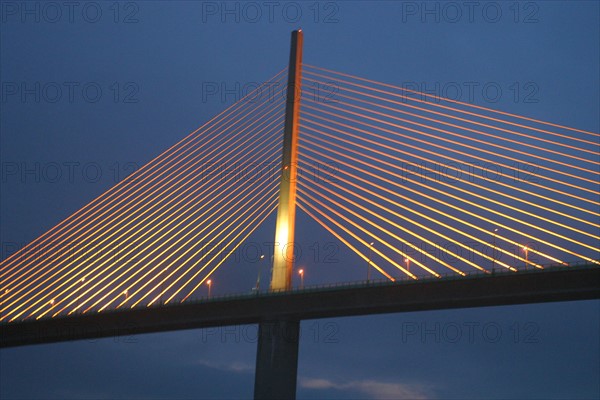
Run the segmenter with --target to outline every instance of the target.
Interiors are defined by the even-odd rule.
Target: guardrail
[[[417,279],[407,277],[394,280],[367,280],[331,283],[306,286],[301,288],[297,287],[290,290],[279,290],[275,291],[267,290],[261,291],[241,292],[208,297],[207,296],[191,298],[184,302],[174,302],[170,304],[157,303],[150,306],[141,305],[134,308],[121,308],[107,309],[102,313],[119,313],[144,308],[166,308],[177,307],[183,304],[211,303],[215,302],[234,301],[260,297],[270,297],[336,290],[369,287],[379,287],[401,285],[410,285],[433,281],[469,279],[483,279],[516,274],[540,274],[551,271],[571,269],[579,269],[600,268],[600,265],[594,265],[587,262],[579,262],[566,264],[548,264],[541,266],[544,268],[535,268],[512,271],[506,269],[490,272],[483,272],[475,271],[467,273],[463,276],[455,273],[442,274],[438,277],[428,276]],[[84,315],[80,312],[69,315],[69,317]],[[8,322],[0,322],[0,326],[13,324]],[[68,317],[59,315],[53,319],[58,319]],[[41,319],[52,319],[51,317]],[[600,260],[593,260],[599,262]]]
[[[209,297],[205,296],[192,298],[184,303],[198,303],[203,302],[226,301],[248,298],[253,298],[259,296],[276,296],[327,290],[346,289],[369,286],[387,286],[411,284],[417,284],[423,282],[442,280],[473,279],[488,278],[496,276],[509,275],[519,273],[541,273],[563,269],[590,268],[600,268],[600,265],[594,266],[588,262],[583,261],[581,262],[562,264],[555,263],[542,265],[543,269],[537,268],[533,268],[518,270],[516,272],[505,269],[492,272],[483,272],[475,271],[469,272],[464,276],[454,273],[448,273],[440,275],[440,277],[431,276],[427,276],[417,279],[405,277],[391,281],[388,279],[351,281],[312,285],[301,288],[296,287],[289,290],[270,290],[246,292],[241,292]],[[150,307],[169,307],[174,305],[164,304],[157,304]],[[600,260],[593,260],[600,262]]]

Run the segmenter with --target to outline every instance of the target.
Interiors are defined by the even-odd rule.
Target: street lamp
[[[300,288],[303,289],[304,287],[304,270],[302,269],[301,268],[298,272],[300,276],[301,282]]]
[[[212,280],[208,279],[206,283],[207,283],[208,289],[208,297],[210,300],[211,294]]]
[[[496,269],[495,268],[496,258],[496,239],[498,228],[495,228],[494,231],[493,241],[493,245],[492,264],[492,270]]]
[[[258,274],[256,283],[255,288],[255,289],[257,292],[259,291],[260,281],[262,269],[262,265],[263,265],[262,261],[264,260],[265,256],[263,253],[260,257],[259,262]]]
[[[370,280],[371,260],[372,256],[372,250],[374,243],[375,242],[370,242],[369,245],[369,255],[367,269],[367,284]]]
[[[77,306],[78,309],[79,307],[82,287],[85,280],[85,277],[82,277],[80,281],[81,284],[78,289]]]
[[[528,249],[529,251],[528,247],[524,246],[523,249],[525,253],[525,269],[527,269],[528,259]]]
[[[161,287],[160,300],[161,304],[165,304],[163,302],[164,286],[166,282],[165,283],[166,278],[163,278],[162,282],[161,283]],[[169,267],[167,267],[169,266],[165,267],[163,271],[165,276],[166,276],[166,273]]]
[[[405,258],[405,260],[404,260],[406,264],[407,268],[407,271],[410,272],[410,260],[409,258]]]

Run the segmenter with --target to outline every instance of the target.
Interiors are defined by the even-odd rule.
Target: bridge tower
[[[288,76],[287,92],[279,198],[275,235],[272,276],[270,286],[271,291],[290,290],[293,270],[293,254],[296,196],[298,126],[301,91],[302,57],[303,34],[301,30],[292,31]],[[296,319],[267,318],[259,323],[257,356],[254,395],[255,399],[295,399],[300,321]]]

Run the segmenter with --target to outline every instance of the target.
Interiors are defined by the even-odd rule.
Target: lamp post
[[[208,288],[208,297],[210,300],[211,296],[212,280],[211,281],[210,279],[206,281]]]
[[[496,269],[495,268],[496,258],[496,239],[498,228],[495,228],[494,231],[493,238],[492,265],[492,270]]]
[[[528,261],[528,250],[529,250],[527,246],[524,246],[523,249],[525,253],[525,270],[527,269]]]
[[[255,288],[255,289],[257,292],[259,291],[260,281],[262,269],[262,265],[263,265],[262,261],[263,261],[265,257],[263,253],[260,257],[259,262],[258,274],[256,283]]]
[[[372,250],[374,243],[375,242],[370,242],[369,245],[369,255],[367,267],[367,283],[369,283],[370,279],[371,262],[372,254]]]
[[[404,260],[406,264],[407,270],[409,273],[410,271],[410,260],[409,258],[405,258],[405,260]]]
[[[301,281],[300,288],[301,289],[305,288],[304,287],[304,270],[302,269],[301,268],[298,272],[300,276]]]
[[[166,278],[164,278],[161,284],[160,303],[164,305],[163,300],[164,286],[166,282],[165,283]],[[163,271],[166,277],[166,274],[168,267],[165,267],[164,271]]]
[[[3,303],[4,304],[6,296],[9,292],[9,289],[3,290],[5,291],[0,292],[0,297],[2,297],[2,301],[0,301],[0,307]],[[0,316],[1,318],[2,314],[0,311]]]
[[[77,304],[77,308],[79,308],[81,296],[81,292],[83,284],[84,284],[85,278],[86,277],[82,277],[80,281],[81,285],[78,288]]]

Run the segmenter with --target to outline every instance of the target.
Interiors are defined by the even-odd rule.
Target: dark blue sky
[[[283,2],[274,4],[270,15],[269,3],[207,2],[82,2],[72,10],[58,2],[58,9],[41,2],[0,2],[0,79],[2,83],[0,155],[2,160],[0,228],[3,258],[13,247],[27,243],[116,183],[135,165],[140,166],[235,101],[235,95],[211,96],[204,91],[209,84],[233,88],[264,81],[282,69],[288,61],[290,31],[301,27],[305,33],[304,62],[398,85],[424,83],[429,88],[465,87],[461,100],[469,101],[466,85],[475,81],[477,89],[492,82],[503,90],[495,103],[475,88],[473,103],[595,132],[599,132],[599,6],[597,2],[480,2],[469,16],[469,2],[320,2]],[[298,398],[525,398],[588,399],[600,396],[599,301],[401,314],[302,322]],[[0,398],[248,398],[252,394],[256,328],[251,326],[217,330],[182,332],[19,348],[0,351]],[[340,247],[339,263],[307,262],[307,284],[311,282],[310,269],[322,268],[346,281],[353,257],[350,251]],[[320,232],[318,225],[299,213],[299,235]],[[335,240],[323,232],[315,236],[321,247]],[[35,170],[23,177],[8,174],[10,168]],[[54,180],[49,176],[53,163],[60,165],[62,176]],[[255,240],[272,240],[269,226],[255,236]],[[305,247],[314,242],[313,237],[299,240]],[[68,177],[68,163],[74,164],[74,176]],[[235,288],[248,286],[246,281],[231,283]],[[69,99],[69,85],[76,88]],[[228,288],[215,286],[223,294]]]

